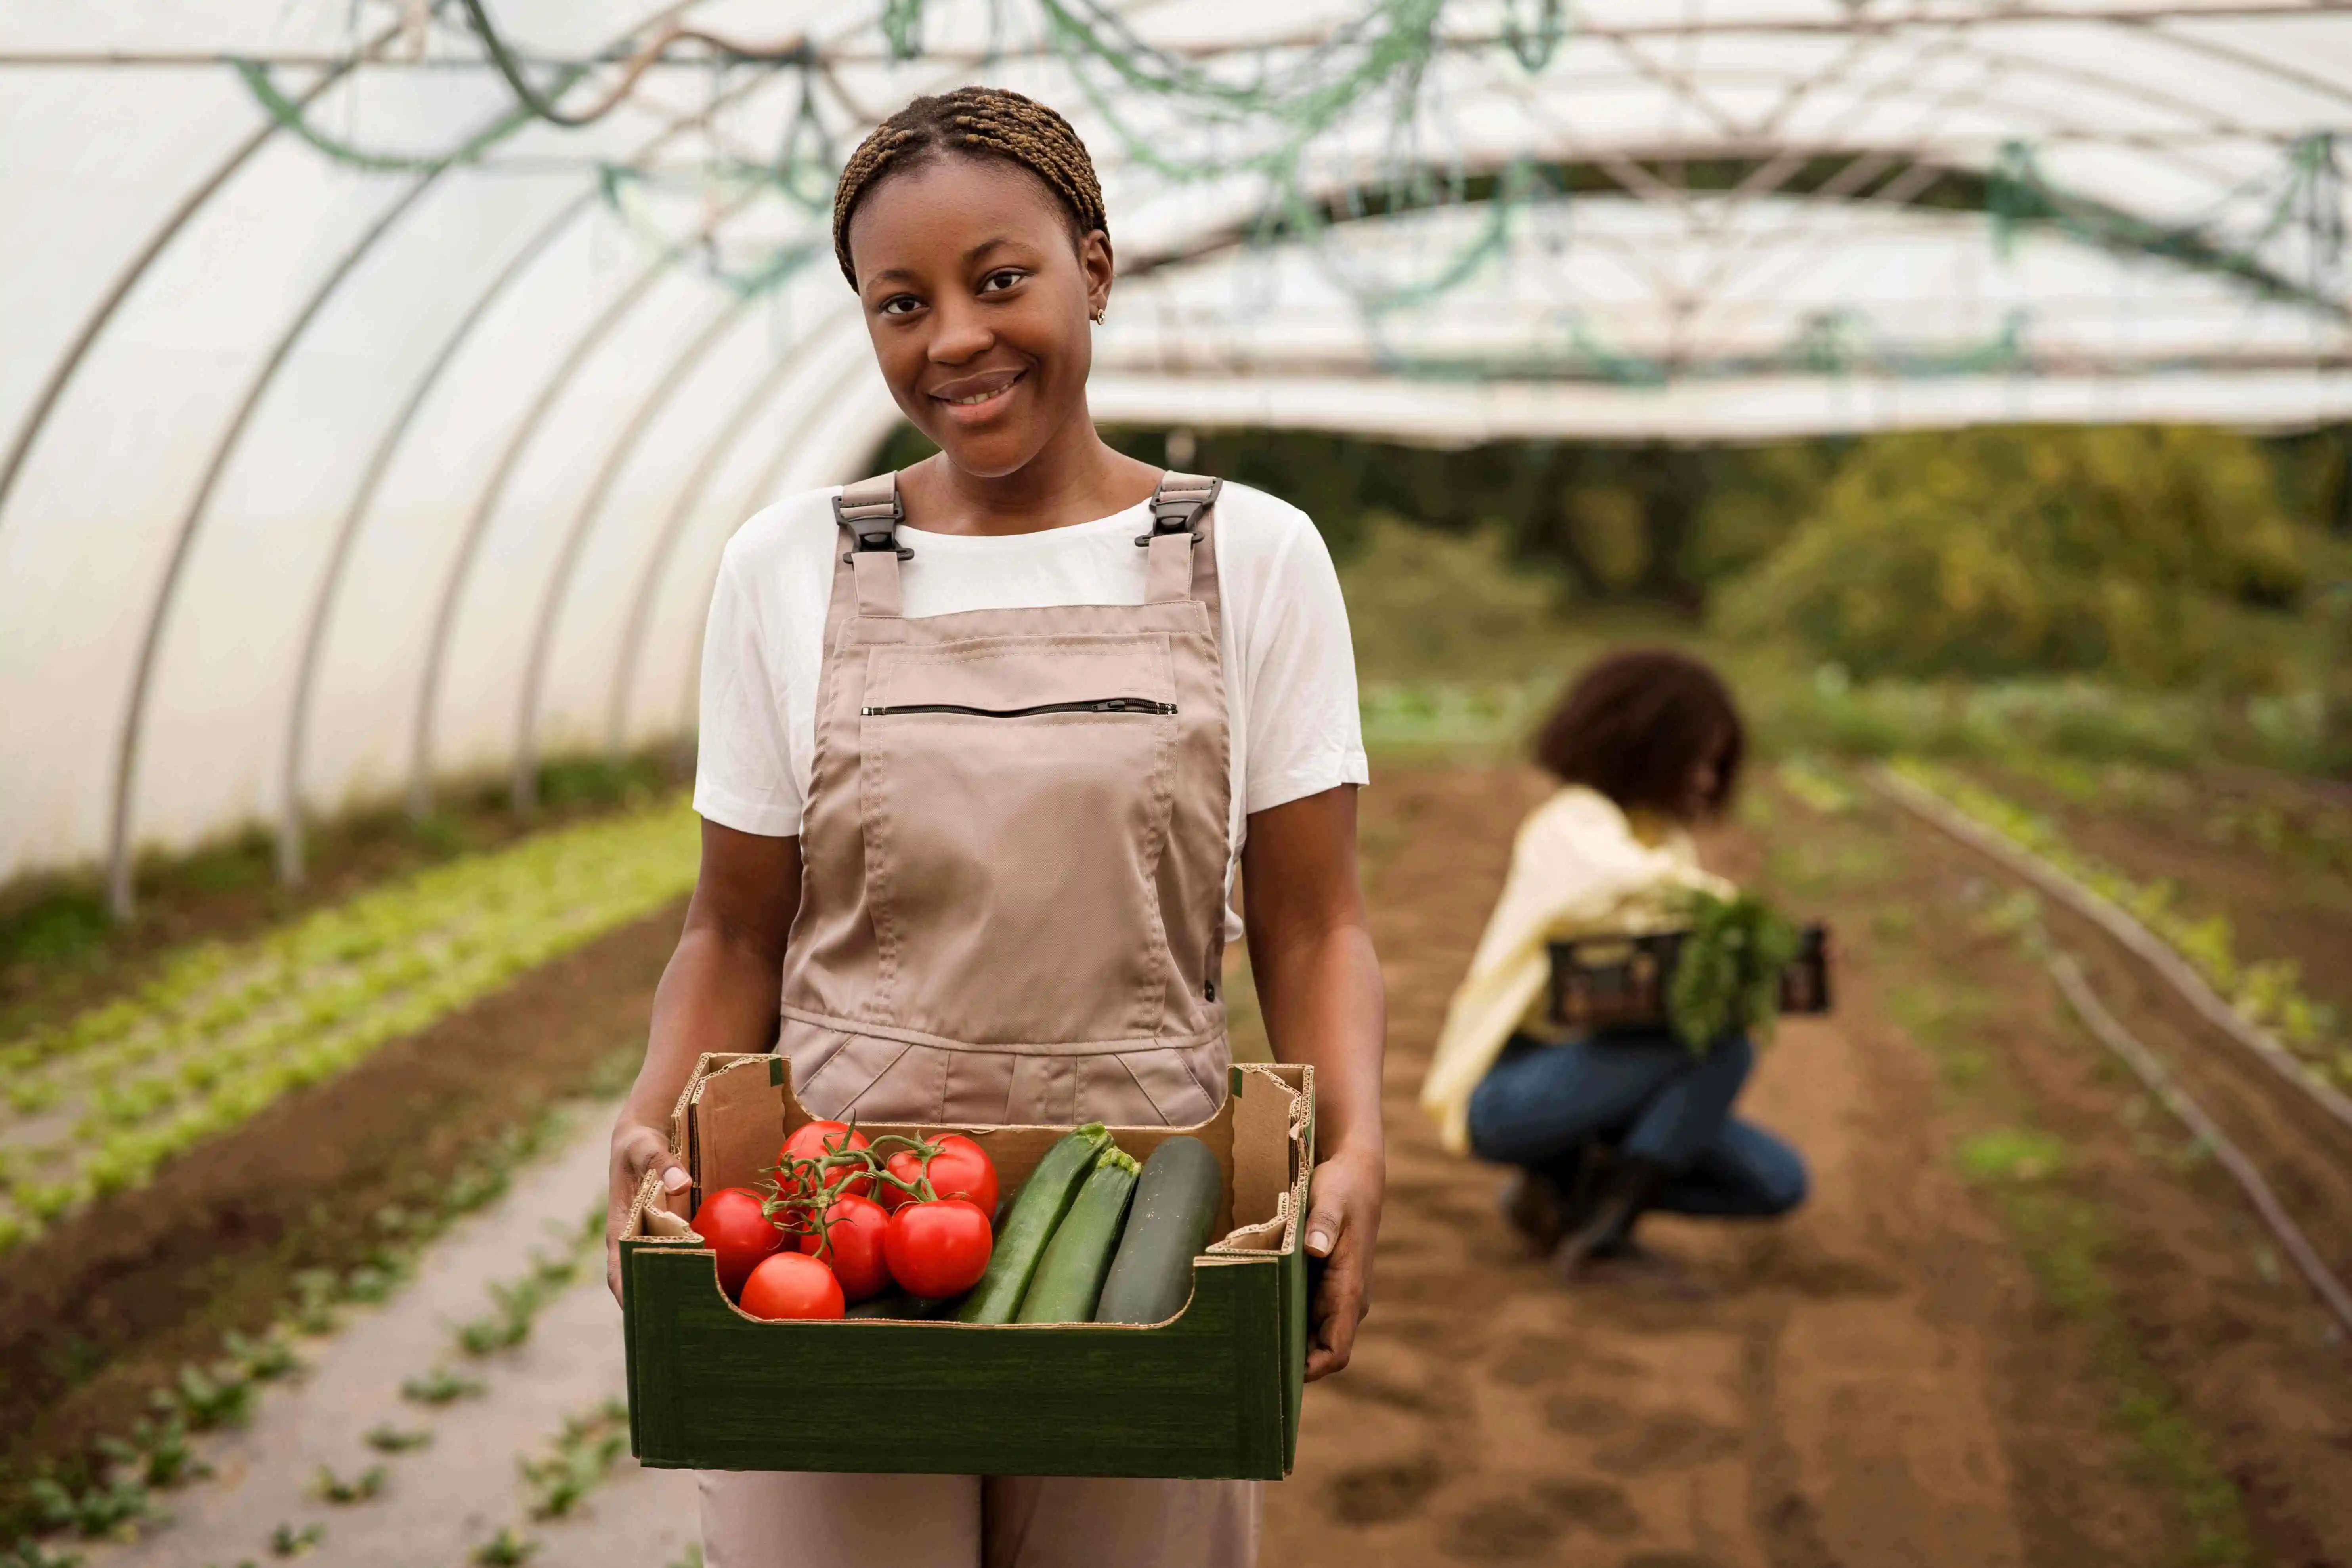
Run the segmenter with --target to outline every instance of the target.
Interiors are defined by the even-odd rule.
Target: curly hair
[[[918,97],[877,126],[852,154],[837,184],[832,232],[837,261],[853,289],[857,285],[845,237],[857,203],[887,174],[910,168],[930,156],[948,152],[999,158],[1024,169],[1041,179],[1067,208],[1079,234],[1108,230],[1100,186],[1090,154],[1068,121],[1054,110],[1011,89],[967,86],[941,95]]]
[[[1589,785],[1627,809],[1644,808],[1673,818],[1687,809],[1686,784],[1700,763],[1713,759],[1717,770],[1712,798],[1699,804],[1706,816],[1717,815],[1727,805],[1737,784],[1747,742],[1744,728],[1730,689],[1714,670],[1696,658],[1666,648],[1634,648],[1606,656],[1585,669],[1567,689],[1538,731],[1533,749],[1537,762],[1564,783]]]

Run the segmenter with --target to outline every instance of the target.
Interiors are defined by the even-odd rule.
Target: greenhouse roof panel
[[[2090,0],[1854,5],[1823,0],[201,0],[169,6],[97,0],[0,12],[0,275],[18,308],[0,320],[0,698],[12,727],[0,777],[0,875],[196,839],[265,815],[298,844],[301,810],[435,787],[439,773],[526,761],[546,745],[635,744],[682,723],[709,574],[731,528],[781,488],[834,481],[863,463],[891,419],[827,233],[834,174],[871,123],[912,95],[978,79],[1020,87],[1068,112],[1097,156],[1123,269],[1097,390],[1107,417],[1304,422],[1452,441],[1520,433],[1696,439],[1980,419],[2183,416],[2281,425],[2344,415],[2352,349],[2344,171],[2352,121],[2352,7],[2258,0]]]

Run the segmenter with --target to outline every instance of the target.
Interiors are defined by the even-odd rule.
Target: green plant
[[[138,1525],[158,1517],[147,1487],[134,1477],[120,1476],[77,1490],[47,1477],[36,1478],[26,1485],[26,1496],[44,1529],[73,1531],[89,1540],[134,1531]]]
[[[0,1044],[0,1061],[10,1062],[7,1120],[65,1110],[72,1125],[33,1135],[19,1147],[26,1160],[0,1173],[0,1251],[23,1245],[47,1224],[98,1194],[142,1187],[167,1160],[247,1121],[282,1096],[340,1072],[390,1040],[410,1034],[531,968],[681,894],[693,880],[692,818],[668,803],[622,816],[539,835],[505,849],[434,867],[241,943],[205,943],[175,957],[138,994]]]
[[[462,1398],[477,1397],[486,1393],[486,1386],[480,1380],[460,1375],[446,1368],[436,1368],[431,1373],[405,1380],[402,1385],[403,1397],[412,1402],[431,1405],[447,1405]]]
[[[1666,1000],[1669,1023],[1678,1038],[1693,1051],[1707,1051],[1728,1035],[1742,1031],[1766,1040],[1777,1020],[1782,972],[1799,952],[1801,936],[1794,925],[1758,895],[1744,891],[1728,900],[1696,892],[1686,902],[1691,924],[1676,955]]]
[[[565,1516],[607,1476],[627,1447],[627,1408],[619,1401],[607,1401],[589,1412],[568,1418],[544,1455],[519,1459],[519,1470],[532,1496],[531,1517],[542,1520]]]
[[[2233,433],[2178,427],[2018,427],[1885,436],[1864,444],[1842,467],[1804,524],[1721,601],[1723,624],[1738,635],[1794,633],[1811,649],[1864,677],[1985,678],[2096,670],[2141,685],[2225,684],[2268,690],[2285,683],[2292,606],[2305,586],[2314,546],[2282,511],[2272,478],[2252,442]]]
[[[256,1395],[255,1381],[236,1363],[223,1360],[207,1368],[192,1363],[183,1364],[171,1386],[153,1394],[153,1402],[160,1414],[182,1415],[190,1428],[198,1431],[245,1425],[250,1418]]]
[[[290,1522],[281,1522],[273,1529],[268,1543],[273,1555],[281,1558],[298,1558],[308,1554],[325,1538],[326,1529],[322,1523],[313,1522],[297,1530]]]
[[[177,1412],[152,1421],[142,1419],[136,1423],[130,1439],[101,1436],[95,1445],[100,1454],[117,1467],[132,1474],[144,1485],[152,1489],[166,1489],[211,1474],[210,1467],[203,1463],[189,1447],[186,1420]]]
[[[356,1477],[347,1478],[340,1476],[328,1466],[320,1465],[312,1484],[311,1491],[320,1500],[337,1505],[349,1505],[373,1500],[382,1493],[389,1479],[389,1470],[383,1465],[371,1466]]]
[[[19,1539],[0,1553],[0,1568],[82,1568],[84,1559],[77,1553],[51,1553],[37,1539],[27,1536]]]
[[[434,1440],[432,1432],[425,1429],[403,1429],[385,1422],[374,1427],[364,1435],[364,1440],[376,1451],[390,1454],[399,1454],[428,1447]]]
[[[517,1568],[530,1562],[539,1550],[538,1542],[520,1533],[512,1526],[506,1526],[489,1541],[475,1548],[470,1555],[470,1561],[483,1568]]]
[[[2056,824],[1951,771],[1911,758],[1895,763],[1896,772],[2074,880],[2131,914],[2177,952],[2243,1016],[2267,1028],[2316,1072],[2352,1084],[2352,1049],[2343,1041],[2341,1021],[2334,1009],[2306,994],[2296,965],[2284,960],[2243,961],[2237,955],[2231,922],[2219,912],[2197,918],[2179,908],[2175,889],[2166,882],[2141,882],[2072,847]]]

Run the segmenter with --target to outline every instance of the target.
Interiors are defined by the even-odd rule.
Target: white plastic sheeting
[[[625,57],[672,20],[786,58],[724,62],[684,40],[583,128],[530,120],[452,0],[15,0],[0,12],[0,878],[280,822],[289,870],[299,862],[299,805],[320,813],[568,752],[640,746],[691,725],[696,647],[718,549],[757,505],[858,468],[894,418],[824,239],[824,170],[908,94],[977,79],[1015,85],[1070,111],[1103,164],[1126,283],[1101,339],[1097,404],[1109,417],[1320,425],[1445,441],[1534,433],[1706,438],[1993,418],[2201,417],[2294,424],[2352,409],[2338,134],[2352,117],[2352,15],[2337,5],[2181,3],[1870,5],[1822,0],[1619,0],[1572,6],[1411,0],[495,0],[488,10],[542,86],[573,66],[566,109],[604,98]],[[1413,68],[1380,61],[1381,39],[1426,27]],[[1412,178],[1460,204],[1412,210]],[[274,121],[256,82],[296,106]]]

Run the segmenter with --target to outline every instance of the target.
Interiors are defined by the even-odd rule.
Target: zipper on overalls
[[[1139,698],[1114,698],[1040,704],[1014,709],[990,709],[953,703],[916,703],[862,708],[862,716],[887,716],[908,714],[952,714],[996,719],[1013,719],[1050,714],[1080,712],[1172,716],[1178,712],[1177,705]]]

